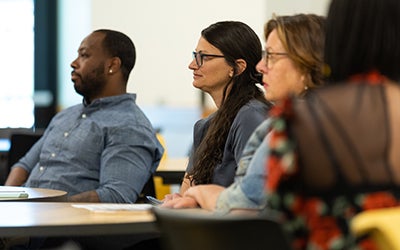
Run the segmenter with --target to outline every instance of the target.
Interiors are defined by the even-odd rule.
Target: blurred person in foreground
[[[273,120],[276,127],[286,123],[286,128],[270,136],[267,163],[266,192],[268,199],[268,208],[278,214],[280,220],[288,231],[294,249],[378,249],[376,243],[367,236],[356,238],[349,232],[349,223],[356,214],[366,210],[398,206],[400,197],[400,159],[398,155],[400,148],[400,70],[400,0],[332,0],[327,17],[327,30],[324,56],[327,67],[327,86],[317,91],[303,103],[288,99],[279,110],[274,111]],[[291,145],[280,149],[279,144]],[[291,162],[286,159],[293,158]]]

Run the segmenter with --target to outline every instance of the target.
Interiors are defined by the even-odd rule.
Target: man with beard
[[[78,50],[78,57],[71,63],[72,71],[71,76],[76,92],[83,96],[83,103],[64,110],[57,114],[52,120],[42,137],[19,162],[14,165],[4,185],[57,189],[67,191],[69,201],[90,202],[132,203],[136,201],[145,183],[158,166],[163,150],[148,119],[135,103],[136,95],[127,93],[126,88],[129,75],[135,63],[136,55],[134,44],[125,34],[117,31],[101,29],[93,32],[83,40]]]

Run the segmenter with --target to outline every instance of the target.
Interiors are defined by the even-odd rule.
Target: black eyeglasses
[[[263,57],[265,60],[267,68],[271,68],[272,66],[272,64],[274,60],[273,61],[273,56],[279,55],[284,56],[288,56],[288,53],[282,52],[273,52],[263,51]]]
[[[193,59],[195,59],[197,66],[200,67],[203,65],[203,61],[204,57],[215,57],[222,58],[226,56],[222,55],[208,54],[206,54],[199,52],[192,52]]]

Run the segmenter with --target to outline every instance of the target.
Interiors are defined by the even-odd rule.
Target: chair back
[[[5,163],[0,172],[0,185],[4,185],[11,168],[19,159],[25,155],[25,154],[42,135],[44,133],[41,131],[32,131],[13,129],[8,131],[8,137],[10,141],[10,147],[7,153]]]
[[[148,203],[146,196],[149,196],[156,197],[156,192],[154,180],[154,176],[152,175],[151,175],[145,184],[135,203]]]
[[[33,132],[31,133],[17,133],[11,134],[10,141],[10,147],[8,157],[8,164],[9,169],[22,157],[26,154],[33,145],[41,138],[42,134],[43,133],[37,133]]]
[[[201,211],[185,210],[164,209],[156,207],[152,210],[157,220],[157,224],[160,230],[163,246],[165,250],[185,250],[189,249],[194,250],[225,250],[244,250],[271,249],[288,250],[290,249],[288,241],[280,225],[276,222],[270,219],[252,216],[218,216],[208,213],[202,213]]]
[[[4,183],[10,171],[10,167],[20,159],[40,137],[44,133],[41,129],[33,131],[32,129],[24,128],[7,128],[5,129],[0,129],[0,138],[4,143],[3,147],[0,152],[0,185],[4,185]]]

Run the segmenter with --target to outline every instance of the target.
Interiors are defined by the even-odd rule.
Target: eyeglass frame
[[[203,60],[205,56],[212,57],[222,58],[226,57],[224,55],[208,54],[193,51],[192,54],[192,56],[196,63],[199,68],[204,64]],[[199,63],[197,57],[197,55],[200,55],[200,65]]]
[[[273,66],[269,65],[269,61],[270,61],[272,57],[270,57],[276,55],[289,56],[289,54],[285,52],[273,52],[263,51],[263,57],[265,61],[266,67],[270,69]]]

